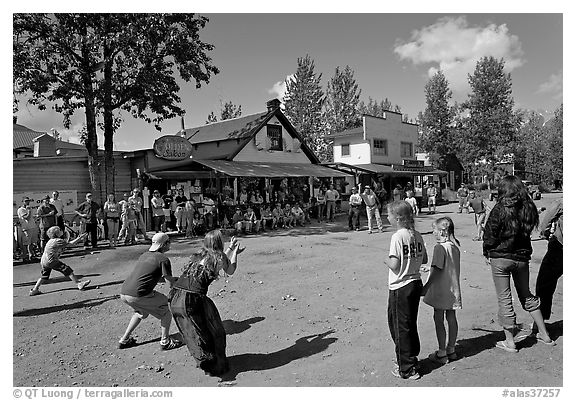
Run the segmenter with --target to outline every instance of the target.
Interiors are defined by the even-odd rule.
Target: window
[[[273,125],[267,125],[267,136],[270,144],[269,149],[272,150],[283,151],[282,140],[282,130],[281,126]]]
[[[401,142],[401,157],[413,157],[413,147],[412,143],[408,142]]]
[[[348,143],[341,145],[341,155],[344,156],[350,156],[350,144]]]
[[[376,155],[382,155],[387,156],[388,154],[387,144],[387,140],[381,139],[374,139],[373,142],[373,154]]]

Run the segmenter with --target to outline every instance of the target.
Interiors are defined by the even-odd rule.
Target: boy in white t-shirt
[[[391,335],[394,342],[397,365],[392,372],[394,376],[404,379],[420,379],[420,374],[418,370],[418,355],[420,351],[420,343],[417,328],[417,317],[421,293],[423,287],[420,274],[420,267],[428,262],[427,252],[421,234],[414,229],[414,222],[412,208],[406,201],[401,200],[388,204],[388,218],[392,227],[398,229],[391,237],[389,257],[386,263],[389,268],[389,279],[388,322]]]
[[[416,200],[414,196],[414,192],[411,190],[409,190],[405,193],[407,194],[407,198],[404,200],[409,203],[412,208],[413,212],[413,216],[414,215],[418,216],[419,214],[418,205]]]

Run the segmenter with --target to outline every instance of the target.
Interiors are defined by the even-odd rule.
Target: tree
[[[363,102],[365,101],[360,101],[358,107],[358,111],[360,114],[364,114],[373,116],[378,117],[383,117],[386,110],[384,107],[384,100],[379,103],[370,97],[369,98],[368,103]]]
[[[242,115],[242,110],[241,106],[237,106],[232,103],[232,101],[229,101],[221,105],[220,116],[221,121],[239,117]],[[218,120],[214,112],[212,111],[207,118],[206,124],[217,122]]]
[[[453,125],[454,110],[450,104],[452,93],[449,88],[448,83],[442,71],[438,71],[425,85],[426,108],[421,117],[422,135],[421,133],[419,145],[423,150],[429,153],[434,153],[439,161],[439,168],[446,168],[446,163],[447,157],[456,153]]]
[[[514,147],[514,138],[519,122],[513,110],[514,102],[512,95],[512,83],[510,74],[504,72],[504,59],[498,60],[491,56],[479,59],[473,74],[468,76],[471,90],[465,105],[469,112],[468,125],[468,135],[466,143],[465,163],[469,164],[476,173],[485,174],[490,174],[494,167],[495,163],[503,159],[505,155],[513,153]]]
[[[38,105],[40,109],[45,109],[45,101],[54,102],[54,109],[64,115],[64,126],[69,127],[71,117],[77,109],[84,109],[86,116],[86,145],[89,156],[89,169],[93,191],[100,196],[96,129],[98,116],[102,117],[101,126],[104,132],[106,191],[114,192],[113,135],[121,123],[120,111],[129,112],[132,116],[153,124],[158,131],[163,120],[183,115],[185,111],[179,105],[179,85],[174,74],[186,82],[195,80],[197,89],[218,71],[207,54],[214,47],[199,40],[199,31],[208,23],[208,18],[186,14],[15,14],[13,42],[14,50],[14,86],[17,93],[31,93],[30,103]]]
[[[322,161],[330,161],[331,155],[330,147],[325,137],[325,123],[323,117],[323,106],[325,98],[321,85],[321,80],[322,74],[315,73],[315,64],[309,55],[297,59],[297,67],[296,72],[292,78],[286,80],[286,92],[283,98],[284,108],[284,113],[294,127],[302,136],[303,140]]]
[[[558,109],[555,110],[553,119],[547,121],[544,127],[545,136],[547,147],[546,145],[547,151],[544,160],[547,165],[549,165],[548,174],[549,179],[553,181],[563,181],[563,104],[561,104]]]
[[[334,75],[328,83],[326,96],[325,109],[325,113],[328,126],[328,132],[333,133],[340,132],[357,126],[359,118],[358,107],[359,99],[361,92],[355,79],[353,70],[348,65],[342,70],[337,66]]]

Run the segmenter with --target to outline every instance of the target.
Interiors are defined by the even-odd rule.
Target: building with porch
[[[447,173],[430,166],[426,166],[423,161],[417,159],[415,151],[418,139],[418,124],[402,121],[402,114],[387,110],[384,117],[376,117],[369,115],[362,115],[362,126],[329,135],[328,139],[332,140],[334,161],[325,165],[344,171],[353,173],[354,184],[360,183],[374,186],[378,184],[382,185],[390,195],[395,185],[401,185],[404,189],[409,181],[414,185],[419,184],[423,185],[433,181],[439,187]]]

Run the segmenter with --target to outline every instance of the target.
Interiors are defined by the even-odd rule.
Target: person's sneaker
[[[359,228],[355,228],[355,231],[359,231]]]
[[[170,338],[168,342],[164,344],[161,343],[160,346],[162,351],[170,350],[178,348],[182,346],[183,346],[184,343],[183,342],[176,339]]]
[[[398,378],[412,380],[417,380],[421,378],[421,374],[417,372],[415,368],[412,368],[409,373],[403,376],[400,374],[399,369],[398,367],[393,367],[395,368],[391,371],[392,375]]]
[[[125,342],[119,342],[118,345],[118,349],[124,349],[132,347],[136,345],[137,344],[136,340],[132,337],[131,337]]]
[[[42,294],[42,292],[40,290],[36,289],[30,289],[29,294],[29,296],[34,296]]]
[[[370,230],[369,229],[368,234],[372,234],[373,232],[374,231]]]
[[[80,290],[84,290],[86,286],[88,286],[89,285],[91,281],[89,280],[85,280],[78,283],[78,289]]]

